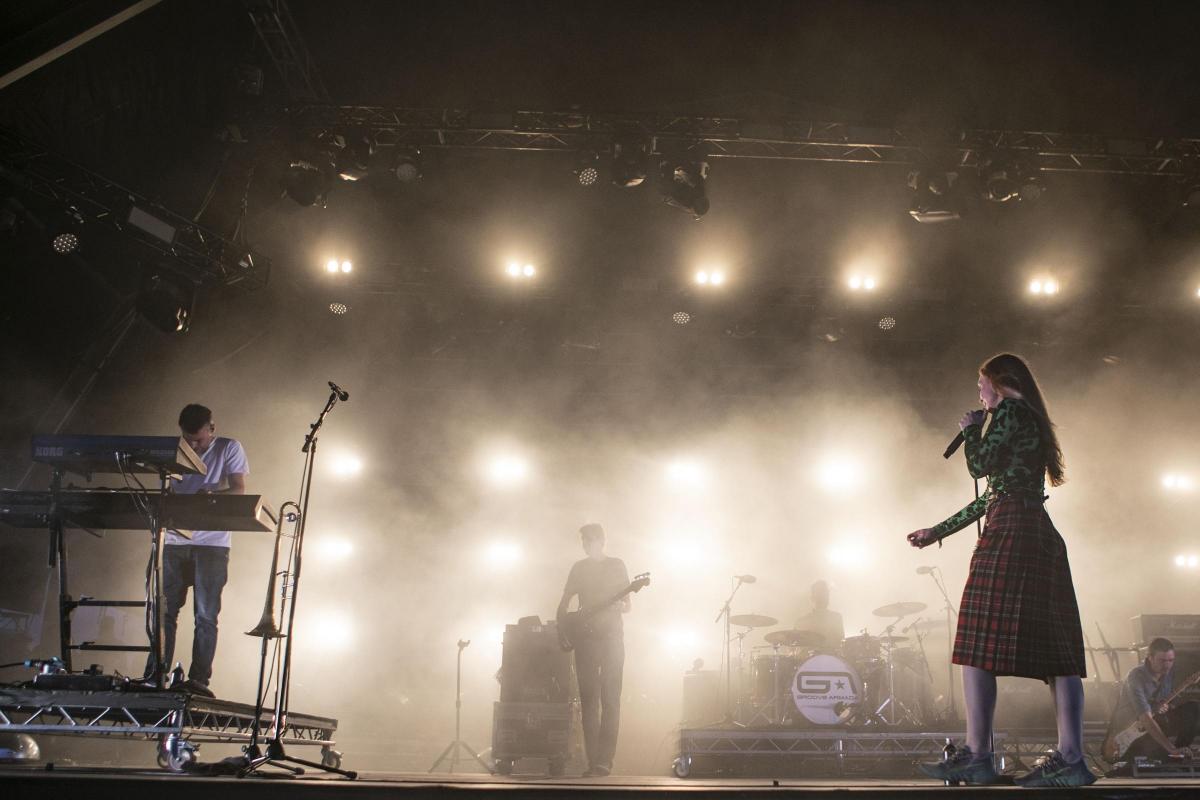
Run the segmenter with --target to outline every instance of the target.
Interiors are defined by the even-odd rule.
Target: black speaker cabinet
[[[573,658],[571,654],[563,651],[558,642],[556,622],[543,623],[535,617],[521,620],[518,624],[506,625],[504,637],[500,678],[502,703],[566,703],[577,694],[574,684]]]

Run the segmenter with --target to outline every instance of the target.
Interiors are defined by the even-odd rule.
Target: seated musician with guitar
[[[619,724],[624,652],[622,614],[631,610],[628,573],[623,560],[605,555],[605,532],[599,524],[591,523],[580,528],[582,545],[587,557],[575,563],[571,568],[557,612],[559,635],[564,649],[574,649],[586,753],[589,765],[584,777],[602,777],[610,774],[615,753]],[[579,599],[579,612],[568,614],[569,603],[577,595]]]
[[[1146,661],[1129,672],[1122,687],[1121,696],[1103,747],[1105,757],[1110,760],[1132,761],[1137,755],[1160,760],[1168,757],[1191,758],[1195,754],[1189,746],[1197,734],[1197,724],[1200,719],[1200,702],[1172,703],[1184,689],[1200,680],[1200,673],[1190,676],[1178,687],[1173,687],[1175,654],[1173,642],[1160,636],[1151,642]]]

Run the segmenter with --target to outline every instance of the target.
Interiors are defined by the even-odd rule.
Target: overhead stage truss
[[[974,168],[997,151],[1021,158],[1041,172],[1058,172],[1177,177],[1195,177],[1200,166],[1200,138],[1117,138],[1090,134],[989,130],[918,130],[796,120],[760,121],[740,118],[649,114],[590,114],[574,112],[520,111],[510,114],[477,113],[459,109],[422,109],[376,106],[301,105],[288,110],[287,123],[302,130],[360,129],[372,132],[379,146],[545,151],[608,150],[616,138],[642,140],[654,155],[696,147],[708,158],[730,158],[809,161],[947,168]]]
[[[93,692],[0,688],[0,733],[24,733],[34,735],[112,736],[158,740],[161,746],[171,748],[166,761],[173,764],[191,744],[209,742],[248,744],[253,734],[254,706],[171,691],[123,692]],[[290,712],[286,718],[282,743],[287,746],[316,746],[322,748],[322,758],[328,762],[341,759],[334,749],[337,720]],[[273,711],[265,708],[260,725],[260,738],[271,729]]]
[[[269,262],[266,257],[156,203],[124,187],[6,129],[0,127],[0,179],[53,202],[65,209],[74,209],[85,223],[109,226],[155,251],[198,284],[235,286],[246,289],[259,288],[266,283],[269,273]]]

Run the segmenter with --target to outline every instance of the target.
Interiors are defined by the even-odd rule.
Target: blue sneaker
[[[1018,785],[1028,787],[1073,787],[1090,785],[1097,780],[1097,776],[1090,771],[1083,759],[1069,764],[1058,751],[1051,750],[1037,760],[1033,769],[1024,775],[1016,777],[1013,781]]]
[[[975,755],[969,748],[964,746],[955,750],[947,760],[935,762],[918,763],[918,769],[926,776],[954,784],[963,783],[971,785],[988,785],[1006,782],[995,769],[992,754]]]

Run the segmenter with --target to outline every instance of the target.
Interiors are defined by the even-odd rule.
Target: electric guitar
[[[1133,742],[1145,733],[1140,718],[1119,731],[1108,733],[1102,745],[1101,751],[1104,758],[1111,763],[1120,759],[1125,753]],[[1190,676],[1166,699],[1165,704],[1169,706],[1174,701],[1187,689],[1200,681],[1200,670]]]
[[[650,583],[650,574],[647,572],[636,575],[629,585],[603,602],[584,609],[565,613],[558,618],[557,627],[559,642],[563,650],[568,652],[574,649],[574,642],[592,633],[590,621],[598,613],[622,600],[628,595],[638,592]]]

